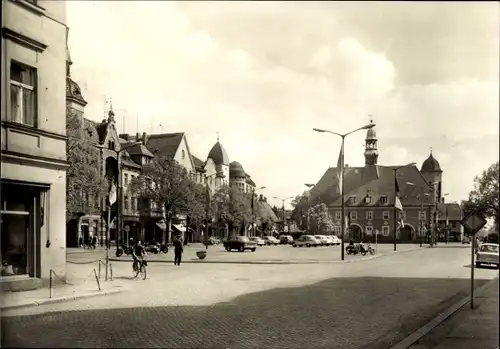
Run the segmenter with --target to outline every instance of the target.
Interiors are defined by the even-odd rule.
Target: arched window
[[[182,160],[186,159],[185,158],[185,152],[183,149],[181,155],[182,156]]]

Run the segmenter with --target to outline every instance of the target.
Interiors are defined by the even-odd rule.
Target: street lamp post
[[[394,251],[398,250],[397,249],[397,217],[397,208],[396,204],[397,198],[397,190],[396,186],[397,176],[397,171],[403,168],[413,166],[417,163],[413,162],[412,163],[393,169],[394,177],[394,188],[395,186],[394,195],[394,206],[393,211],[394,209],[393,216],[394,214],[393,221],[394,225],[393,234],[393,239]]]
[[[209,180],[208,179],[218,174],[216,173],[211,174],[213,175],[206,176],[207,196],[207,200],[206,219],[205,236],[204,240],[206,249],[208,249],[208,245],[209,225],[209,213],[211,205],[210,198],[210,197],[208,194],[208,190],[211,190],[208,183],[209,183]]]
[[[121,225],[122,221],[121,216],[122,205],[121,203],[122,199],[123,191],[121,187],[122,183],[121,179],[120,160],[120,154],[124,151],[134,146],[142,143],[142,141],[138,141],[131,144],[118,150],[112,149],[108,149],[116,154],[117,160],[117,207],[117,222],[116,226],[117,230],[117,251],[119,246],[118,241],[119,229],[121,229]],[[105,279],[108,280],[109,255],[110,243],[110,223],[108,218],[108,224],[106,236],[106,272]],[[109,203],[108,208],[108,217],[110,217],[111,210],[111,206]]]
[[[282,232],[286,231],[285,230],[285,220],[286,222],[285,215],[285,207],[284,205],[285,201],[291,199],[295,197],[293,196],[291,196],[287,198],[276,197],[272,197],[274,198],[282,201],[283,219],[283,227]],[[288,233],[290,233],[289,231]]]
[[[253,188],[252,193],[252,200],[251,204],[252,214],[252,233],[253,233],[255,237],[255,219],[254,206],[255,192],[259,190],[265,189],[267,187],[263,186],[259,188],[256,188],[258,189]]]
[[[344,246],[345,224],[345,214],[344,191],[344,147],[345,137],[357,131],[362,130],[374,128],[375,124],[371,122],[371,123],[344,134],[337,133],[332,131],[321,129],[313,128],[314,131],[324,133],[328,133],[339,136],[342,140],[341,142],[340,165],[340,173],[341,189],[340,187],[341,195],[341,213],[342,217],[341,222],[342,226],[341,235],[341,260],[344,260]]]
[[[304,184],[309,188],[308,195],[308,202],[307,219],[307,232],[310,232],[310,216],[311,202],[310,200],[311,192],[310,192],[314,186],[314,184]]]

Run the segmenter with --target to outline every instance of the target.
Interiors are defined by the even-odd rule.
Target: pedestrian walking
[[[80,248],[84,248],[83,239],[83,237],[81,236],[79,237],[78,246]]]
[[[93,249],[96,249],[97,241],[97,237],[98,236],[94,235],[92,237],[92,245]]]
[[[182,239],[180,237],[176,239],[173,244],[174,246],[174,265],[180,266],[181,261],[182,257],[183,249]]]

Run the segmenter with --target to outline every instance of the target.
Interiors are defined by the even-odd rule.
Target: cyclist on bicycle
[[[132,256],[134,260],[135,261],[133,263],[134,267],[138,265],[139,261],[142,264],[144,255],[146,255],[146,251],[140,240],[139,239],[134,247],[133,246],[132,252]]]

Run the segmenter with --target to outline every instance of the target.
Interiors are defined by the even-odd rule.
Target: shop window
[[[10,76],[10,98],[11,120],[15,122],[35,127],[37,126],[36,79],[37,81],[37,74],[35,69],[19,63],[15,61],[11,61]]]

